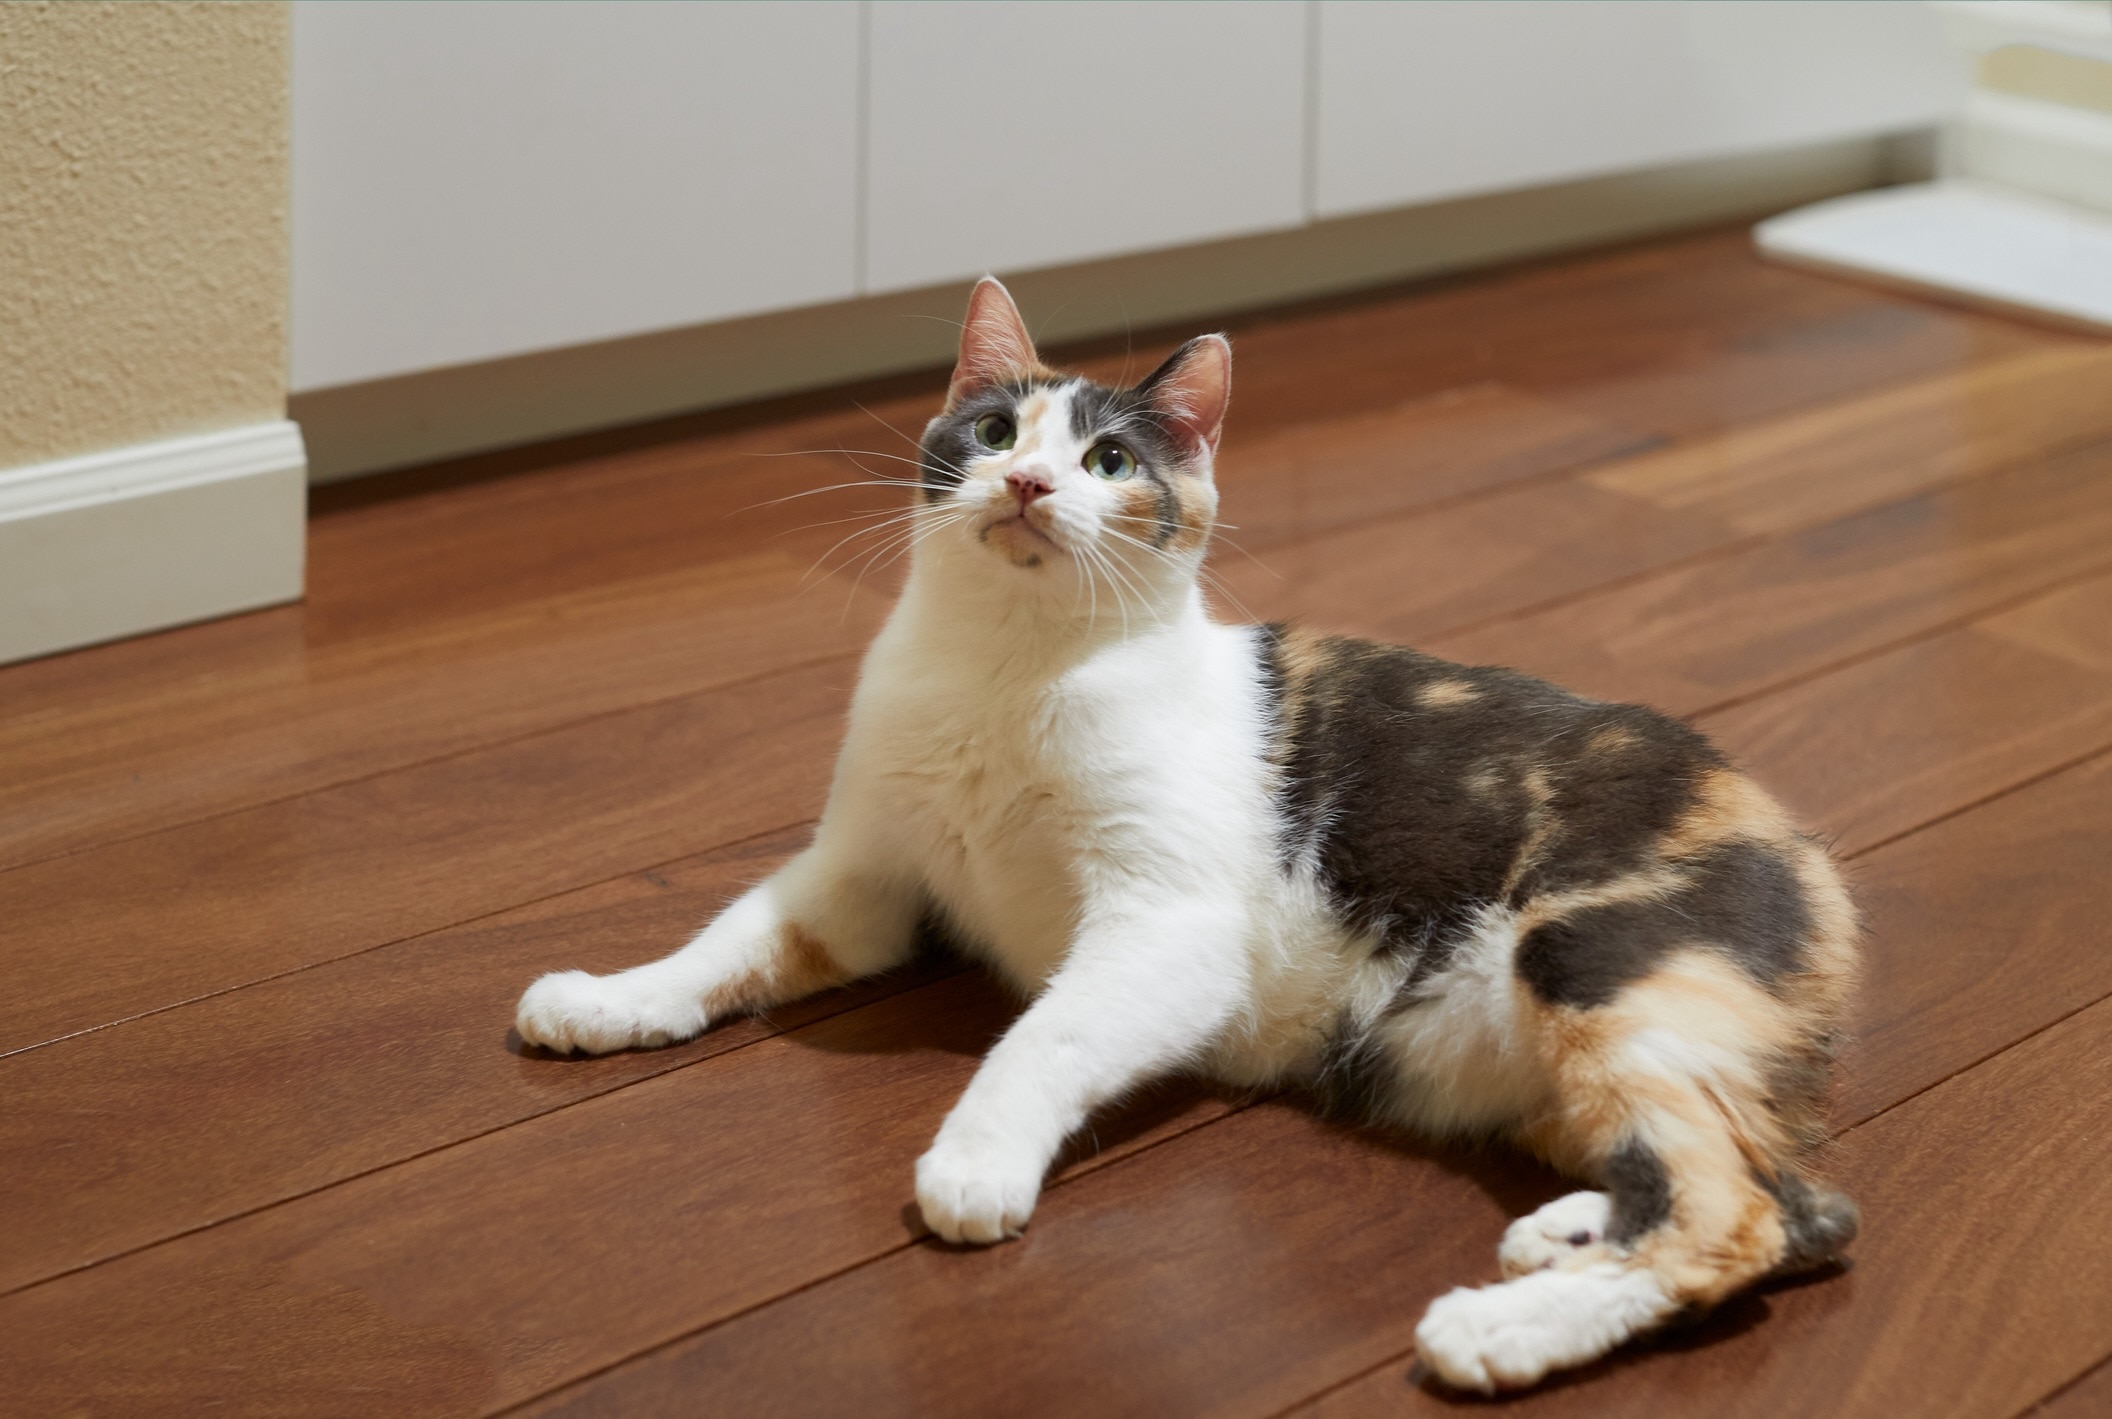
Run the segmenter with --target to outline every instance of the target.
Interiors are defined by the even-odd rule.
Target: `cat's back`
[[[1394,949],[1418,956],[1417,979],[1443,968],[1452,944],[1490,909],[1528,918],[1589,897],[1690,897],[1710,934],[1757,970],[1784,970],[1815,914],[1846,902],[1824,850],[1796,829],[1786,813],[1698,731],[1646,707],[1592,700],[1512,670],[1459,665],[1403,648],[1277,626],[1264,629],[1260,644],[1274,706],[1279,819],[1285,858],[1316,874],[1344,915]],[[1597,969],[1580,948],[1547,962],[1548,989],[1585,995],[1589,989],[1563,976]],[[1607,935],[1639,958],[1664,950],[1614,921]]]

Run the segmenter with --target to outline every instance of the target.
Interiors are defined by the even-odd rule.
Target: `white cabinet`
[[[1320,0],[1317,58],[1316,215],[1325,217],[1800,143],[1904,130],[1937,121],[1962,94],[1962,73],[1927,6],[1871,0],[1597,4],[1533,3],[1529,0],[1445,0],[1441,3],[1383,4]]]
[[[1173,3],[1054,3],[1049,0],[981,0],[977,3],[876,0],[872,8],[866,288],[890,291],[998,270],[1029,268],[1300,224],[1303,219],[1302,177],[1305,122],[1305,6],[1299,3],[1198,0]]]
[[[1336,0],[871,0],[828,3],[356,3],[298,0],[294,10],[292,387],[299,392],[927,285],[1287,228],[1320,218],[1930,124],[1964,94],[1961,67],[1926,5],[1845,0],[1816,3],[1340,3]]]
[[[294,11],[292,384],[298,391],[841,298],[854,293],[861,22],[857,4],[466,3],[375,4],[304,0]]]

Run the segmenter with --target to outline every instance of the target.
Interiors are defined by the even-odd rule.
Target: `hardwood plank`
[[[805,841],[804,826],[315,968],[1,1060],[0,1151],[15,1161],[0,1177],[0,1291],[5,1291],[652,1077],[928,982],[951,969],[937,961],[721,1027],[686,1045],[559,1064],[523,1047],[507,1030],[518,994],[537,973],[558,968],[621,969],[672,949],[700,922]]]
[[[0,793],[0,869],[432,761],[488,744],[858,651],[876,628],[885,604],[873,593],[799,595],[804,564],[783,553],[764,553],[418,627],[396,635],[307,648],[296,639],[274,646],[268,632],[252,639],[255,654],[199,655],[172,673],[108,695],[108,684],[0,720],[0,757],[15,775]]]
[[[1471,1156],[1428,1157],[1325,1126],[1286,1106],[1262,1105],[1051,1196],[1025,1243],[972,1255],[922,1245],[684,1340],[532,1407],[535,1414],[689,1413],[700,1393],[732,1411],[820,1412],[856,1396],[861,1414],[1267,1414],[1408,1346],[1423,1303],[1449,1284],[1494,1278],[1493,1249],[1507,1213],[1543,1195],[1545,1179]],[[1843,1139],[1833,1166],[1873,1219],[1849,1276],[1734,1304],[1694,1334],[1512,1402],[1521,1412],[2008,1416],[2095,1357],[2112,1322],[2112,1270],[2077,1263],[2112,1244],[2112,1012],[2107,1002],[1915,1100]],[[1393,1363],[1306,1411],[1324,1414],[1447,1412],[1457,1403],[1408,1386]]]
[[[1414,516],[1262,549],[1258,565],[1220,555],[1213,565],[1225,588],[1257,618],[1301,620],[1333,630],[1399,641],[1420,641],[1460,627],[1578,593],[1627,576],[1721,550],[1739,540],[1729,527],[1700,514],[1661,509],[1633,498],[1568,479],[1503,490],[1492,496]],[[1228,504],[1225,515],[1238,522],[1239,509]]]
[[[2095,1368],[2030,1411],[2031,1419],[2101,1419],[2106,1413],[2112,1413],[2112,1360],[2100,1362]]]
[[[0,1027],[0,1049],[15,1049],[397,940],[811,818],[821,801],[855,666],[839,660],[653,706],[0,874],[0,901],[10,928],[0,943],[0,971],[10,980],[10,1011]]]
[[[1219,558],[1219,572],[1235,596],[1266,615],[1323,620],[1349,612],[1352,629],[1402,639],[1434,637],[1707,554],[1723,554],[1771,533],[1804,530],[2080,448],[2112,431],[2112,350],[2016,353],[1911,385],[1830,404],[1756,426],[1600,465],[1560,483],[1503,488],[1480,500],[1267,549],[1259,567]],[[1234,489],[1227,492],[1224,515],[1236,523],[1245,514]]]
[[[1970,619],[2097,570],[2112,560],[2112,442],[1919,496],[1726,556],[1684,566],[1430,643],[1433,652],[1470,662],[1512,664],[1589,694],[1644,700],[1677,713],[1692,713],[1951,623]]]
[[[1447,1277],[1466,1280],[1488,1270],[1507,1209],[1547,1191],[1546,1179],[1510,1159],[1437,1158],[1322,1123],[1294,1105],[1269,1101],[1047,1196],[1024,1240],[981,1253],[922,1244],[688,1338],[529,1409],[532,1414],[682,1413],[704,1392],[728,1412],[825,1413],[855,1402],[864,1415],[1266,1415],[1398,1349],[1421,1301]]]
[[[2003,1049],[2045,1023],[2112,994],[2112,822],[2112,752],[1900,840],[1857,862],[1852,876],[1870,924],[1869,965],[1853,1039],[1845,1054],[1836,1112],[1847,1121],[1867,1117],[1914,1089]]]
[[[1701,726],[1757,772],[1773,791],[1850,855],[2112,743],[2112,578],[2099,577],[1972,624],[1848,666],[1699,720]]]
[[[1450,390],[1377,411],[1283,425],[1224,444],[1216,477],[1223,507],[1234,511],[1232,538],[1245,547],[1260,548],[1348,525],[1363,524],[1545,475],[1566,472],[1654,444],[1657,440],[1491,381]]]
[[[300,1199],[0,1298],[0,1356],[14,1396],[38,1409],[87,1397],[165,1413],[218,1404],[280,1412],[341,1412],[386,1393],[392,1414],[449,1413],[512,1403],[682,1330],[698,1315],[727,1315],[910,1243],[920,1234],[906,1206],[911,1166],[1014,1006],[982,973],[968,972]],[[1231,1105],[1193,1092],[1154,1096],[1099,1131],[1107,1150],[1068,1165],[1073,1177],[1225,1114]]]
[[[1789,415],[1591,471],[1585,479],[1597,487],[1645,499],[1661,507],[1701,511],[1748,535],[1802,527],[2012,464],[2048,457],[2068,448],[2112,437],[2112,349],[2087,347],[2030,351]]]

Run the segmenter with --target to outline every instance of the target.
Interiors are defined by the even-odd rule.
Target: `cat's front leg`
[[[740,897],[681,949],[662,960],[603,977],[576,970],[547,974],[533,983],[519,1002],[515,1027],[524,1041],[554,1050],[599,1054],[632,1047],[656,1047],[693,1037],[717,1020],[787,1002],[899,964],[912,949],[919,900],[914,887],[873,869],[871,860],[825,829],[816,842],[775,874]]]
[[[1086,921],[1065,961],[1042,994],[991,1051],[916,1168],[916,1195],[925,1223],[951,1242],[992,1243],[1021,1235],[1035,1206],[1045,1173],[1064,1142],[1095,1108],[1197,1057],[1224,1027],[1250,987],[1239,914],[1220,904],[1196,901],[1141,911],[1117,911]]]

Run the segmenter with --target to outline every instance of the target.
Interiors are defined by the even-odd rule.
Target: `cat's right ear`
[[[959,356],[948,390],[949,407],[979,389],[1033,375],[1042,369],[1032,341],[1016,306],[1005,287],[993,277],[986,276],[977,283],[971,295],[963,330]]]

